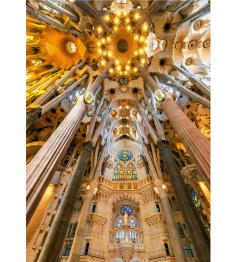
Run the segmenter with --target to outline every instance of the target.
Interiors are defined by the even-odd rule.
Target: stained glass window
[[[132,227],[136,227],[136,223],[134,219],[132,219],[129,221],[129,225]]]
[[[119,218],[117,223],[117,227],[119,227],[123,226],[123,220],[120,218]]]
[[[135,165],[131,162],[130,161],[127,165],[127,170],[126,174],[128,179],[135,180],[137,179],[137,175]]]
[[[195,204],[196,208],[198,208],[199,209],[201,205],[200,199],[199,199],[194,191],[192,191],[191,195],[193,203]]]
[[[129,216],[132,212],[132,209],[127,205],[123,205],[121,209],[122,214],[124,215],[126,212]]]
[[[122,238],[124,238],[124,232],[122,231],[120,232],[116,232],[116,237],[117,239]]]
[[[113,180],[122,180],[124,179],[125,169],[124,165],[120,162],[118,162],[115,167],[114,169],[114,173]]]
[[[132,159],[133,157],[133,155],[131,151],[126,150],[122,150],[117,153],[117,158],[122,161],[128,161]]]

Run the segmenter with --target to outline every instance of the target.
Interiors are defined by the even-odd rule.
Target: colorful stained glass
[[[117,158],[122,161],[128,161],[132,159],[133,157],[133,155],[131,151],[126,150],[122,150],[117,153]]]
[[[126,175],[129,180],[132,179],[130,180],[135,180],[137,179],[137,175],[135,165],[131,162],[130,161],[127,165],[127,170]]]
[[[126,212],[129,216],[132,212],[132,209],[127,205],[123,205],[121,209],[122,214],[124,215]]]

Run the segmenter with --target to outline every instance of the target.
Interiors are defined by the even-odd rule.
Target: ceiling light
[[[146,31],[148,30],[148,27],[147,23],[145,23],[142,28],[145,32]]]
[[[110,68],[109,70],[109,74],[110,72],[111,74],[114,72],[113,68]]]
[[[104,60],[102,60],[101,63],[102,66],[105,66],[106,65],[106,61]]]
[[[101,26],[100,25],[97,29],[98,33],[102,33],[103,30]]]
[[[116,24],[119,24],[119,19],[116,17],[114,20],[115,25]]]
[[[134,67],[133,70],[134,74],[135,73],[138,71],[137,67]]]
[[[135,20],[138,20],[140,16],[139,16],[138,12],[137,14],[136,12],[134,16]]]
[[[143,42],[145,40],[144,36],[141,36],[140,38],[140,42]]]
[[[108,15],[106,15],[104,19],[106,20],[104,21],[109,21],[110,20],[110,16]]]

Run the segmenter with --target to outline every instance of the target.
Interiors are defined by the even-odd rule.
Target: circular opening
[[[117,44],[117,47],[118,51],[123,53],[127,51],[128,49],[128,44],[127,40],[123,39],[120,39]]]
[[[161,67],[162,66],[165,64],[165,60],[163,59],[161,59],[159,63],[160,63]]]
[[[164,31],[168,31],[170,28],[170,24],[168,23],[167,22],[164,26]]]
[[[133,93],[138,93],[138,88],[136,87],[133,88]]]
[[[77,49],[75,43],[71,42],[67,42],[66,46],[66,50],[71,54],[72,54],[76,53]]]
[[[115,94],[115,89],[111,88],[109,92],[111,93],[109,94]]]

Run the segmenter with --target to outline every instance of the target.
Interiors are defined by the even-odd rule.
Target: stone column
[[[80,261],[80,253],[82,248],[83,240],[84,240],[86,227],[87,219],[91,209],[91,203],[93,196],[95,193],[97,189],[99,179],[100,171],[101,170],[104,159],[105,153],[105,145],[104,147],[101,156],[96,169],[95,174],[90,186],[91,186],[90,190],[86,196],[84,200],[83,204],[79,218],[78,225],[73,243],[69,258],[68,257],[68,262],[76,262]]]
[[[78,190],[79,190],[83,176],[86,170],[90,154],[95,145],[101,131],[105,126],[110,110],[110,106],[109,106],[102,119],[100,124],[97,128],[93,137],[91,141],[86,142],[83,147],[76,165],[72,174],[65,193],[62,203],[56,215],[55,219],[48,235],[42,251],[39,258],[39,261],[42,262],[46,261],[53,262],[57,260],[66,231],[68,225],[72,214]]]
[[[166,187],[164,183],[163,185],[159,185],[158,188],[159,195],[161,202],[161,207],[164,212],[166,220],[168,232],[173,245],[175,256],[175,261],[178,262],[182,262],[187,261],[187,259],[184,253],[184,248],[183,250],[182,242],[179,235],[173,213],[171,208],[166,190]]]
[[[28,223],[41,198],[61,160],[66,152],[76,133],[80,124],[88,109],[88,106],[85,104],[84,99],[85,95],[83,97],[79,97],[78,101],[74,107],[38,152],[27,166],[27,223]],[[100,76],[95,80],[96,84],[92,90],[92,94],[98,89],[105,75],[106,71],[104,70]],[[86,94],[88,94],[87,90]]]
[[[145,145],[144,144],[143,148],[145,155],[148,156],[148,162],[149,168],[152,172],[152,175],[154,179],[154,184],[158,191],[158,193],[156,189],[155,191],[159,196],[161,201],[162,209],[164,212],[166,219],[169,235],[173,244],[174,251],[175,255],[175,258],[177,262],[185,262],[187,261],[184,252],[178,231],[176,225],[173,215],[171,207],[169,203],[168,196],[166,190],[162,188],[161,182],[163,178],[161,172],[158,174],[159,173],[155,171],[155,169],[154,165],[149,156],[148,150],[147,149]],[[139,138],[142,143],[142,138],[139,130]],[[136,128],[140,129],[136,121]]]
[[[167,92],[165,100],[161,104],[163,111],[169,120],[171,124],[180,137],[193,161],[194,161],[198,168],[201,174],[207,183],[210,184],[210,142],[200,131],[177,105],[169,95]],[[148,72],[148,71],[140,67],[140,70],[142,75],[152,89],[154,91],[161,88],[161,84],[157,85],[157,84]],[[150,136],[154,137],[153,131]]]
[[[205,231],[197,211],[193,204],[189,194],[186,189],[184,182],[180,174],[179,168],[175,161],[166,141],[158,141],[157,145],[160,151],[161,156],[163,160],[171,181],[177,199],[183,216],[188,226],[191,237],[199,262],[210,262],[210,244],[209,239]]]
[[[73,210],[77,193],[80,187],[83,176],[86,170],[90,154],[93,148],[93,142],[87,142],[83,147],[67,186],[66,191],[64,195],[63,200],[58,210],[55,218],[49,232],[38,260],[40,262],[54,262],[58,259],[60,250],[62,245]]]
[[[187,22],[191,22],[202,17],[203,16],[209,13],[210,11],[210,2],[209,2],[204,6],[200,8],[200,9],[193,13],[189,16],[181,21],[179,24],[181,25]]]
[[[199,80],[186,69],[186,70],[174,64],[173,63],[173,67],[187,78],[207,97],[210,98],[210,88],[200,80]],[[167,74],[166,75],[167,77]]]
[[[153,139],[157,146],[160,152],[161,157],[163,160],[172,184],[177,199],[183,216],[186,222],[189,229],[190,233],[197,255],[199,262],[208,262],[210,259],[210,246],[209,239],[205,231],[197,211],[193,204],[189,194],[186,189],[184,182],[181,176],[179,168],[168,146],[167,141],[161,140],[156,136],[155,140]],[[148,128],[149,123],[145,117],[143,112],[141,108],[138,108],[146,125],[149,131],[154,128],[150,127]],[[154,136],[154,129],[153,131],[153,138]]]
[[[208,183],[210,183],[210,142],[196,127],[191,121],[184,113],[174,102],[170,96],[166,95],[166,99],[162,103],[161,105],[164,112],[173,127],[176,131],[180,137],[186,148],[189,154],[195,163],[199,170],[203,178]]]
[[[170,76],[167,74],[165,74],[166,78],[172,82],[170,85],[170,83],[166,83],[163,85],[170,86],[175,89],[179,91],[185,95],[186,95],[194,101],[200,103],[205,106],[209,108],[210,108],[210,101],[202,96],[201,96],[194,92],[182,85]]]
[[[54,108],[62,102],[62,100],[69,96],[72,91],[76,88],[77,88],[80,83],[88,77],[88,75],[86,74],[84,75],[74,83],[70,86],[63,92],[42,106],[42,114],[46,113],[47,112],[51,109]]]
[[[74,107],[38,152],[27,166],[26,172],[27,176],[27,183],[26,187],[27,193],[27,223],[28,223],[42,196],[44,192],[51,180],[54,173],[67,150],[75,135],[81,122],[87,111],[87,105],[80,98]]]

